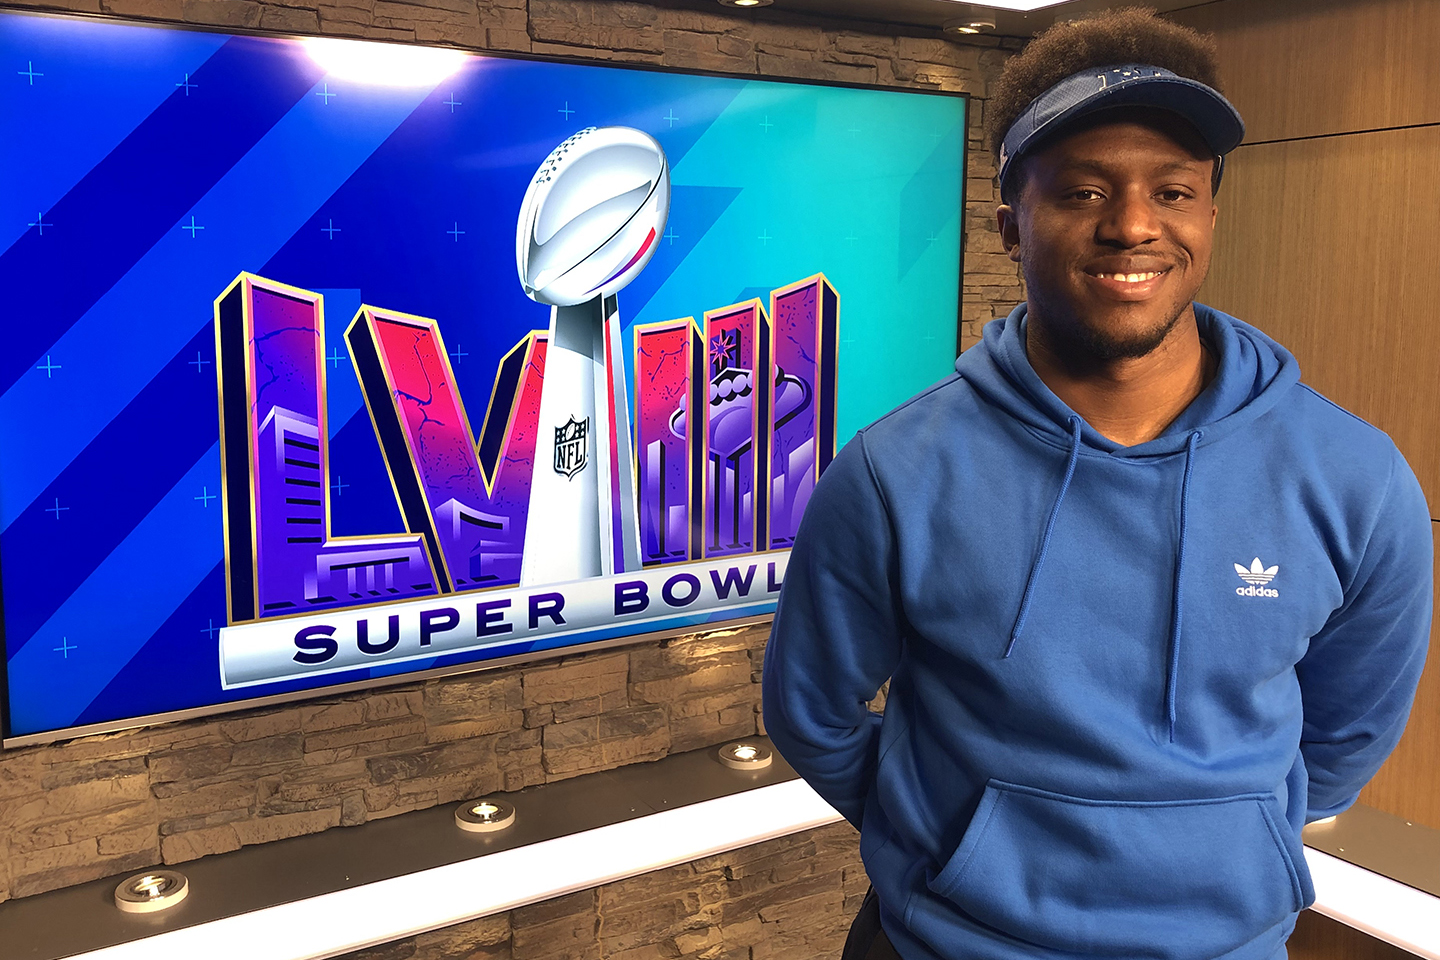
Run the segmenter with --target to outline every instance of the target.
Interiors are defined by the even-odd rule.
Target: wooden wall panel
[[[1360,802],[1413,822],[1440,830],[1440,620],[1432,630],[1429,656],[1405,734],[1395,752],[1361,795]],[[1436,529],[1436,553],[1440,557],[1440,525],[1432,524]],[[1436,607],[1440,610],[1440,582],[1436,582]],[[1437,581],[1440,581],[1440,563],[1437,563]]]
[[[1168,14],[1172,20],[1215,34],[1220,51],[1221,74],[1225,91],[1246,119],[1249,143],[1415,124],[1440,122],[1440,3],[1428,0],[1221,0]]]
[[[1175,20],[1216,34],[1224,89],[1247,120],[1247,144],[1234,153],[1219,200],[1221,209],[1212,273],[1199,298],[1265,329],[1297,354],[1304,381],[1393,436],[1421,480],[1434,517],[1440,517],[1440,176],[1440,4],[1432,0],[1219,0],[1168,15]],[[1361,795],[1362,802],[1411,821],[1440,829],[1440,630],[1432,630],[1431,653],[1405,735],[1393,756]],[[1302,916],[1289,946],[1290,960],[1401,960],[1410,954],[1309,911]]]
[[[1236,151],[1220,197],[1221,210],[1211,274],[1199,298],[1258,326],[1291,349],[1300,361],[1303,381],[1392,435],[1422,482],[1434,516],[1440,516],[1440,176],[1440,126],[1245,147]],[[1407,819],[1440,829],[1440,642],[1432,637],[1432,655],[1405,738],[1393,757],[1362,797],[1363,802]]]
[[[1199,299],[1256,325],[1292,350],[1300,361],[1303,380],[1338,403],[1391,434],[1422,482],[1434,516],[1440,516],[1440,175],[1440,126],[1326,139],[1241,147],[1233,156],[1221,194],[1212,270]]]
[[[1289,960],[1414,960],[1414,955],[1319,914],[1307,910],[1300,915],[1295,931],[1288,944]]]

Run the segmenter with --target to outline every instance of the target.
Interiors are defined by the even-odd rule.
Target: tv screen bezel
[[[490,670],[679,637],[743,629],[771,622],[774,614],[761,614],[704,624],[662,629],[483,660],[188,708],[14,736],[10,734],[8,658],[0,656],[0,750],[6,750],[300,702]],[[622,69],[687,76],[763,81],[801,86],[863,90],[958,99],[964,103],[965,141],[958,175],[960,182],[960,245],[957,276],[956,355],[960,353],[964,324],[963,315],[966,239],[967,175],[972,115],[971,93],[837,80],[822,80],[717,71],[641,62],[635,63],[565,55],[483,50],[469,47],[363,38],[352,38],[374,43],[459,50],[467,55],[499,59]],[[174,22],[162,19],[6,8],[4,15],[107,23],[268,39],[301,40],[328,35]],[[5,649],[4,591],[0,588],[0,649]]]

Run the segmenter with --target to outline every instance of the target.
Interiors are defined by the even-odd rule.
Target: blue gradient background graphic
[[[841,295],[840,440],[949,372],[956,345],[966,101],[951,97],[471,56],[448,78],[430,87],[384,87],[327,75],[300,40],[248,37],[46,16],[0,13],[0,283],[7,305],[0,317],[0,551],[11,738],[446,665],[477,654],[227,693],[219,688],[216,636],[226,617],[212,301],[241,270],[325,294],[333,533],[398,533],[404,527],[341,335],[361,302],[438,319],[470,415],[486,410],[499,359],[527,332],[548,326],[548,309],[525,298],[515,273],[515,223],[529,177],[555,145],[584,126],[629,125],[652,134],[673,166],[672,216],[652,263],[619,297],[627,344],[634,324],[694,316],[824,271]]]

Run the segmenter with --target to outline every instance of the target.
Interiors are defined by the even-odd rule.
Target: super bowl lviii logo
[[[560,144],[540,165],[521,203],[516,249],[519,280],[530,299],[550,307],[549,327],[529,332],[502,357],[482,420],[471,420],[458,389],[440,324],[434,319],[362,305],[344,335],[405,527],[343,537],[331,533],[329,445],[323,304],[320,294],[248,274],[241,274],[215,301],[224,484],[228,624],[220,636],[221,677],[226,689],[479,651],[495,656],[770,610],[781,586],[790,544],[815,481],[835,454],[839,296],[822,274],[694,318],[635,326],[632,354],[622,340],[619,294],[653,258],[670,210],[670,169],[660,144],[638,129],[586,128]]]

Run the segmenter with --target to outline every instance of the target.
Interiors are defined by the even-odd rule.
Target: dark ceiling
[[[769,10],[934,28],[938,30],[947,21],[962,17],[971,6],[984,6],[945,0],[776,0]],[[1008,36],[1029,36],[1060,19],[1070,18],[1080,14],[1116,6],[1136,5],[1137,0],[1070,0],[1060,4],[1026,13],[983,8],[996,19],[996,34]],[[1140,0],[1143,4],[1163,12],[1200,5],[1210,0]]]

